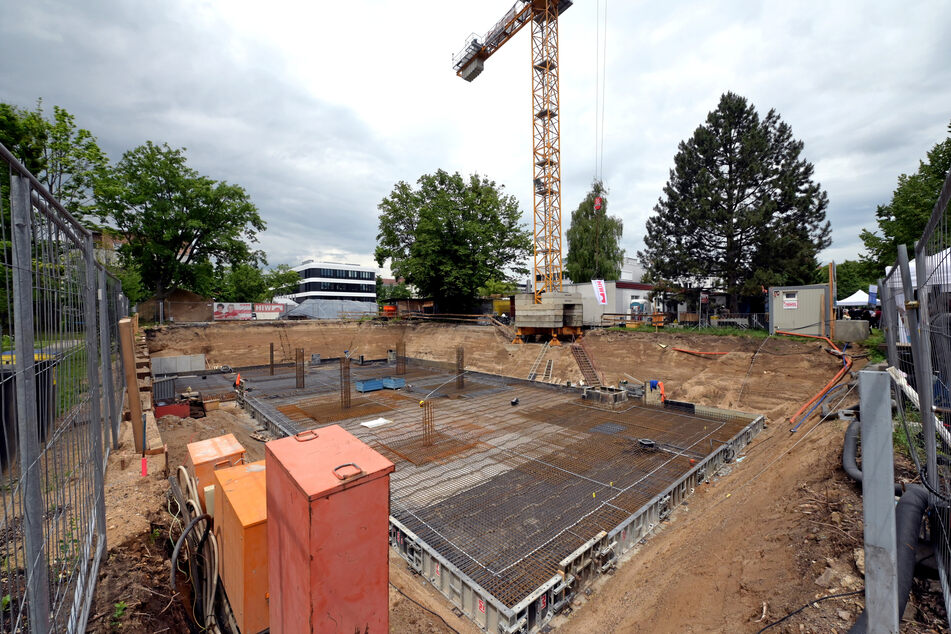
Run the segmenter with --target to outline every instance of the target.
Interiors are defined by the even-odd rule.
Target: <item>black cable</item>
[[[831,595],[811,601],[780,619],[769,624],[764,627],[756,633],[759,634],[783,622],[807,608],[817,603],[831,599],[845,597],[854,595],[864,593],[865,589],[864,588],[860,590],[850,592]]]
[[[419,607],[440,619],[450,630],[456,634],[460,634],[459,631],[452,627],[442,616],[430,609],[424,606],[401,590],[401,589],[391,582],[388,583],[404,597],[408,599]]]
[[[192,531],[199,521],[203,519],[210,523],[212,519],[210,515],[206,513],[193,518],[186,527],[176,543],[173,553],[171,561],[170,583],[172,591],[176,592],[176,578],[177,560],[182,546],[189,533]]]

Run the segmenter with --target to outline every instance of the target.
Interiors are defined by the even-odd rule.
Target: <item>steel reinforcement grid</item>
[[[617,559],[651,531],[697,486],[740,451],[763,426],[763,417],[711,408],[650,406],[632,400],[615,409],[582,400],[582,391],[468,372],[463,389],[457,386],[454,374],[433,364],[415,363],[405,390],[364,393],[358,398],[379,408],[364,416],[341,418],[333,388],[335,368],[312,369],[306,391],[282,392],[274,399],[260,392],[246,403],[259,419],[286,433],[336,422],[393,461],[398,466],[391,478],[391,543],[408,563],[481,627],[497,632],[531,631],[543,625],[593,578],[613,567]],[[355,380],[381,375],[381,368],[353,368]],[[419,401],[433,407],[431,421]]]
[[[885,331],[889,366],[895,399],[898,404],[898,420],[908,452],[918,469],[922,482],[929,488],[935,509],[930,528],[934,540],[946,610],[951,615],[951,519],[948,512],[951,499],[951,221],[951,173],[949,171],[928,223],[912,254],[905,245],[899,246],[897,261],[879,282],[882,298],[882,326]]]
[[[92,235],[0,144],[0,240],[4,272],[0,297],[0,335],[3,339],[0,366],[0,504],[0,632],[84,632],[105,544],[104,470],[110,447],[116,447],[125,384],[118,349],[118,318],[129,313],[120,283],[96,262]]]

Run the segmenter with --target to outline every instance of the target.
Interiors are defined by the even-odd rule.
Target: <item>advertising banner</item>
[[[215,302],[213,317],[215,321],[224,320],[252,320],[253,304],[249,303],[221,302]]]
[[[286,306],[281,303],[255,303],[253,310],[256,313],[268,313],[275,312],[279,313],[283,312]]]
[[[607,305],[607,296],[606,291],[605,284],[604,280],[591,280],[594,289],[595,297],[600,305]]]
[[[870,306],[875,306],[877,302],[877,285],[870,284],[868,287],[868,294],[869,298],[868,302]]]

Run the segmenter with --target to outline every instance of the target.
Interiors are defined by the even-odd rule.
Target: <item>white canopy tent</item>
[[[867,293],[860,289],[848,297],[835,303],[836,307],[848,307],[869,306],[869,297]],[[876,298],[876,305],[880,305],[880,301]]]

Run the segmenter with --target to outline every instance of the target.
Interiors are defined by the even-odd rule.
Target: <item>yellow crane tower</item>
[[[561,188],[558,55],[558,16],[574,3],[570,0],[519,0],[512,7],[481,40],[473,34],[462,51],[453,58],[453,67],[457,75],[470,82],[482,72],[485,61],[526,25],[532,24],[532,100],[534,212],[533,216],[534,270],[534,304],[540,304],[543,292],[562,292]]]

